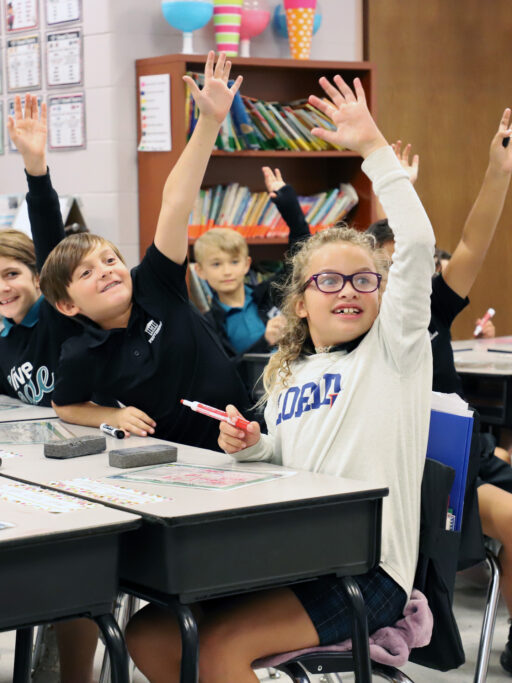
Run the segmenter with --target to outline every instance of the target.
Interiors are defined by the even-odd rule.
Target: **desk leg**
[[[177,600],[169,600],[168,607],[173,610],[178,620],[179,624],[182,642],[182,655],[180,677],[180,683],[198,683],[199,659],[199,641],[197,624],[190,608],[182,604]]]
[[[342,578],[342,584],[352,607],[353,620],[352,632],[353,656],[355,667],[355,683],[371,683],[372,679],[369,649],[369,638],[366,609],[362,595],[358,585],[354,579],[350,576]]]
[[[119,627],[112,614],[106,614],[94,618],[103,635],[110,659],[111,677],[112,683],[129,683],[129,658],[124,639]]]
[[[33,628],[29,627],[27,628],[21,628],[16,631],[15,654],[13,677],[13,683],[29,683],[31,676],[32,652],[33,632]]]

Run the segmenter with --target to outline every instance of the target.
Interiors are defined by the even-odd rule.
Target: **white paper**
[[[48,33],[46,37],[46,60],[47,82],[48,87],[79,84],[82,79],[82,43],[80,30],[69,30],[71,31]]]
[[[449,394],[432,391],[432,396],[431,409],[440,412],[457,415],[470,417],[473,415],[473,411],[469,409],[468,403],[463,400],[458,394],[454,393]]]
[[[7,32],[19,31],[32,29],[38,27],[38,0],[3,0],[5,11],[5,23]]]
[[[85,147],[85,100],[83,92],[73,94],[58,96],[49,96],[48,103],[49,147],[51,150],[71,148],[81,148]]]
[[[94,498],[101,502],[108,502],[118,504],[133,505],[151,503],[157,503],[172,500],[158,495],[139,491],[121,486],[117,486],[102,482],[101,480],[94,480],[87,478],[75,478],[75,479],[59,481],[53,481],[49,483],[50,486],[59,488],[69,493],[74,493]]]
[[[14,483],[10,484],[0,484],[0,499],[8,502],[15,503],[54,513],[60,513],[96,507],[95,503],[87,501],[54,491],[46,490],[36,486],[19,483]]]
[[[80,20],[81,16],[81,7],[80,0],[46,0],[46,19],[47,25],[50,25]]]
[[[139,81],[139,97],[141,124],[141,139],[138,147],[138,151],[170,151],[172,147],[170,101],[170,74],[159,74],[158,75],[140,76]]]
[[[18,38],[9,38],[7,41],[7,58],[6,62],[7,76],[7,88],[9,91],[20,90],[26,91],[41,88],[41,70],[40,41],[38,35],[31,35]]]

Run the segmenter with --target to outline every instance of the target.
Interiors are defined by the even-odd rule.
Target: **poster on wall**
[[[38,9],[38,0],[3,0],[5,16],[5,24],[7,32],[12,32],[30,30],[37,28],[39,24]]]
[[[142,75],[139,79],[139,98],[141,122],[141,138],[137,150],[143,152],[170,151],[172,147],[170,93],[170,78],[169,74]]]
[[[81,20],[81,4],[80,0],[46,0],[46,22],[48,26]]]
[[[14,109],[15,111],[15,103],[14,99],[10,99],[7,103],[7,109],[6,116],[10,116],[14,118],[15,116]],[[18,153],[18,150],[12,142],[7,132],[7,136],[9,145],[9,151],[12,152]],[[42,101],[42,97],[38,94],[37,101],[38,105],[38,109],[40,112]],[[22,96],[21,101],[22,111],[24,115],[24,99]]]
[[[0,155],[3,155],[5,151],[4,146],[4,136],[5,132],[4,125],[4,119],[3,102],[0,102]]]
[[[82,80],[82,42],[80,29],[70,31],[49,33],[46,37],[46,59],[47,81],[48,87],[61,86],[67,86],[81,84]]]
[[[25,91],[37,89],[41,89],[41,65],[40,40],[38,35],[31,35],[18,38],[9,38],[7,41],[7,48],[6,52],[7,56],[6,64],[7,78],[7,91],[13,91],[20,90]]]
[[[55,150],[76,149],[85,148],[86,144],[85,129],[85,97],[84,93],[74,93],[65,95],[52,95],[48,97],[49,150]]]

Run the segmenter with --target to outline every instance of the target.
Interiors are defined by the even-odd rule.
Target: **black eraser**
[[[47,443],[44,444],[44,456],[50,458],[63,459],[94,454],[102,452],[106,450],[106,436],[88,435],[90,436],[75,437],[57,442]]]
[[[148,445],[146,446],[134,447],[109,451],[109,465],[113,467],[121,468],[138,467],[176,462],[177,458],[177,447],[170,445]]]

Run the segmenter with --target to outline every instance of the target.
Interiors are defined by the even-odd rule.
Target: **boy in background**
[[[251,263],[246,240],[239,232],[230,228],[214,228],[207,231],[197,239],[194,245],[194,255],[196,262],[196,274],[206,281],[213,293],[209,311],[205,315],[220,337],[228,355],[235,356],[245,353],[269,353],[278,342],[284,332],[285,318],[279,313],[279,298],[277,288],[273,286],[284,280],[287,274],[286,269],[267,279],[254,287],[245,284],[245,276],[249,270]],[[289,222],[290,228],[288,246],[292,254],[299,244],[310,235],[307,223],[298,219]],[[262,167],[266,187],[272,199],[276,198],[276,194],[285,184],[278,169],[272,170],[268,167]],[[299,213],[303,216],[300,206]]]

